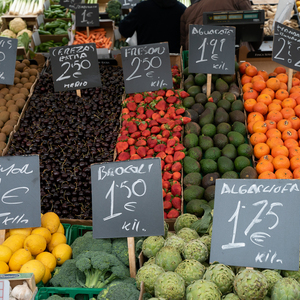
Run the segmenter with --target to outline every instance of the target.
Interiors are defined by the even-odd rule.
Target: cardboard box
[[[17,17],[21,17],[26,23],[29,30],[33,31],[33,29],[37,28],[38,25],[37,20],[37,16],[35,15],[16,16],[10,15],[4,15],[0,18],[2,18],[2,24],[1,31],[2,31],[9,28],[9,25],[10,21]]]
[[[31,300],[34,300],[37,293],[38,289],[36,286],[34,276],[32,273],[20,273],[18,274],[0,274],[0,280],[8,280],[10,283],[11,288],[13,288],[18,285],[22,285],[24,280],[25,281],[26,281],[29,287],[33,293]]]
[[[106,10],[107,4],[109,0],[98,0],[97,2],[99,5],[99,12],[102,13],[106,12]]]

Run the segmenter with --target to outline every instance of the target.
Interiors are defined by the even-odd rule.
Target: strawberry
[[[166,92],[164,90],[160,90],[156,92],[158,93],[156,94],[159,96],[163,96],[161,97],[165,96]]]
[[[159,113],[155,113],[152,115],[152,119],[155,120],[156,120],[161,117]]]
[[[157,139],[151,137],[147,139],[147,143],[150,148],[154,148],[157,144],[158,143]]]
[[[176,151],[180,151],[185,149],[186,148],[182,145],[184,144],[177,144],[174,149]]]
[[[152,118],[152,116],[154,112],[152,109],[147,109],[145,113],[147,117],[148,118]]]
[[[172,204],[174,208],[180,210],[181,208],[181,198],[177,197],[174,197],[171,201]]]
[[[167,143],[167,147],[171,147],[175,145],[176,141],[174,138],[170,138],[172,139],[168,139]]]
[[[130,139],[129,137],[127,141],[128,145],[133,145],[134,144],[136,140],[135,139],[130,137]]]
[[[169,190],[171,186],[170,182],[168,181],[163,181],[163,188],[167,190]],[[168,196],[168,194],[171,196],[169,197],[173,197],[174,196],[170,193],[172,192],[168,193],[166,196],[167,198]]]
[[[172,172],[180,172],[182,168],[182,164],[179,162],[175,162],[172,166]]]
[[[144,114],[139,114],[139,116],[138,114],[136,118],[141,120],[145,120],[146,119],[146,115]]]
[[[168,164],[172,164],[174,160],[172,155],[167,155],[165,158],[165,162]]]
[[[174,94],[173,90],[168,90],[165,95],[167,97],[173,96]]]
[[[144,147],[139,147],[137,150],[137,154],[141,157],[145,157],[147,153],[146,150],[146,148]]]
[[[183,118],[183,124],[187,124],[187,123],[191,122],[191,118],[187,117],[183,117],[182,120]]]
[[[148,129],[143,131],[142,132],[142,136],[147,137],[151,135],[151,133]]]
[[[155,120],[151,120],[149,123],[149,127],[157,126],[158,124],[159,123]]]
[[[167,98],[166,101],[168,103],[172,104],[176,102],[177,100],[178,99],[174,96],[171,96]]]
[[[167,163],[166,159],[165,162],[166,163],[164,167],[164,171],[170,171],[172,167],[172,164],[171,163]]]
[[[149,149],[147,152],[147,157],[148,155],[152,157],[153,157],[154,153],[154,150],[153,149]]]
[[[118,141],[127,141],[128,140],[128,136],[126,135],[120,135],[117,140]]]
[[[144,102],[147,103],[151,103],[153,100],[153,98],[149,96],[147,96],[146,98],[145,96]]]
[[[163,208],[164,210],[168,210],[172,208],[172,203],[169,201],[163,201]]]
[[[186,98],[190,96],[186,91],[180,91],[180,97],[182,98]]]
[[[145,111],[144,106],[139,106],[137,109],[137,113],[140,114],[144,114]]]
[[[164,100],[160,100],[155,106],[156,109],[165,111],[166,109],[166,102]]]
[[[160,157],[163,161],[166,156],[165,152],[160,152],[154,157]]]
[[[168,147],[165,149],[165,153],[171,155],[175,154],[174,153],[174,149],[172,147]]]
[[[179,161],[183,159],[184,159],[185,155],[185,153],[180,151],[176,151],[174,154],[174,161]]]
[[[170,135],[170,131],[168,130],[163,130],[162,135],[163,137],[168,138],[169,138]]]
[[[165,163],[162,159],[161,162],[161,170],[163,170]]]
[[[181,187],[180,183],[176,183],[172,185],[171,186],[171,193],[175,196],[181,196]]]
[[[179,181],[181,178],[181,173],[179,172],[174,172],[172,175],[172,179]]]
[[[166,181],[171,179],[172,178],[172,174],[167,171],[163,172],[162,176],[163,180],[165,180]]]
[[[142,102],[143,98],[142,94],[135,94],[133,98],[133,99],[135,103],[139,103]]]
[[[151,132],[152,134],[156,134],[160,132],[161,128],[160,130],[160,127],[156,126],[152,126],[154,127],[151,127]]]
[[[166,124],[168,121],[168,119],[164,118],[158,118],[156,121],[161,124]]]
[[[159,144],[155,146],[154,149],[155,152],[164,152],[166,148],[166,145],[162,144]]]
[[[133,124],[129,126],[128,129],[128,133],[131,134],[137,131],[137,126],[134,124]]]
[[[175,113],[178,115],[182,115],[185,111],[185,109],[183,108],[180,108],[176,109]]]
[[[168,192],[164,198],[164,201],[171,201],[174,196],[173,196],[171,192]],[[163,181],[163,185],[164,187],[164,183],[168,183],[169,185],[169,187],[167,189],[171,188],[170,187],[170,185],[169,181]]]
[[[130,158],[130,160],[142,159],[141,158],[141,157],[137,154],[133,154]]]
[[[177,218],[179,215],[179,211],[175,209],[172,209],[168,212],[167,217],[168,219],[175,218]]]
[[[132,102],[128,102],[127,105],[126,105],[130,112],[131,111],[136,111],[137,106],[136,103]]]
[[[141,136],[141,132],[137,131],[131,134],[131,138],[136,139],[140,137]]]
[[[144,121],[142,121],[138,126],[139,130],[141,131],[145,130],[148,126],[148,124]]]
[[[118,158],[120,161],[124,161],[130,159],[130,154],[127,152],[123,152],[119,154]]]
[[[179,131],[175,132],[174,131],[172,135],[174,136],[172,137],[176,137],[180,139],[181,137],[181,132]]]
[[[144,146],[147,144],[145,140],[144,139],[140,139],[136,141],[135,146],[139,147]]]
[[[117,142],[116,147],[117,153],[119,153],[123,152],[128,149],[128,143],[126,142]]]

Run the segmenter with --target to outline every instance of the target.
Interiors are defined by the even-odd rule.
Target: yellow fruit
[[[297,6],[297,9],[299,13],[300,11],[300,6]]]
[[[59,244],[53,249],[52,253],[55,257],[56,259],[57,265],[61,265],[67,260],[71,258],[72,254],[72,250],[70,246],[66,244]]]
[[[45,284],[50,280],[52,276],[51,277],[51,273],[48,267],[45,266],[45,273],[42,279],[42,282]]]
[[[10,235],[9,230],[6,230],[5,235],[5,241]]]
[[[24,243],[24,247],[25,249],[30,251],[33,256],[37,255],[45,250],[47,245],[45,238],[43,236],[36,234],[32,234],[25,239]]]
[[[27,262],[21,267],[20,272],[21,273],[33,273],[35,278],[35,282],[36,284],[40,282],[44,276],[45,274],[45,266],[39,261],[34,259]]]
[[[9,268],[7,264],[3,261],[0,261],[0,274],[4,274],[8,272],[9,272]]]
[[[20,272],[17,271],[10,271],[5,274],[16,274]]]
[[[51,272],[53,271],[56,266],[56,259],[53,254],[52,254],[49,252],[42,252],[36,256],[36,260],[38,260],[42,262],[50,271]]]
[[[296,6],[299,7],[300,5],[300,1],[296,1]]]
[[[58,229],[59,228],[60,220],[57,214],[53,212],[46,212],[41,218],[41,226],[47,228],[51,233],[51,234],[55,233]]]
[[[60,223],[59,227],[57,231],[59,233],[65,234],[65,231],[63,225]]]
[[[60,233],[57,233],[57,232],[52,235],[50,243],[47,244],[47,248],[51,253],[54,248],[54,247],[60,244],[66,244],[67,240],[66,241],[66,236],[64,234]]]
[[[44,237],[46,241],[46,243],[49,243],[51,240],[51,235],[50,231],[46,228],[42,227],[38,227],[34,229],[33,229],[31,234],[36,234],[40,235]]]
[[[25,236],[29,236],[31,234],[32,228],[19,228],[17,229],[11,229],[9,230],[10,236],[11,236],[15,234],[24,234]]]
[[[9,267],[11,271],[19,271],[24,264],[32,259],[32,255],[31,255],[30,251],[27,250],[23,248],[22,248],[14,252],[9,261]]]
[[[8,247],[12,250],[13,253],[18,250],[18,249],[23,248],[24,242],[26,238],[26,236],[22,234],[17,234],[10,236],[1,244]]]
[[[0,261],[4,261],[5,263],[9,263],[8,262],[12,255],[13,254],[11,249],[7,246],[3,245],[0,245]]]

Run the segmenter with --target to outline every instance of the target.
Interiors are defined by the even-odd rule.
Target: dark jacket
[[[165,42],[169,42],[169,53],[180,53],[180,18],[186,8],[184,5],[176,0],[146,0],[148,1],[143,1],[137,4],[132,10],[119,24],[119,30],[122,36],[127,38],[132,36],[136,30],[137,34],[137,39],[138,45],[153,43]]]
[[[229,11],[244,10],[252,10],[251,4],[250,4],[249,0],[201,0],[187,8],[181,18],[180,30],[181,34],[181,44],[184,50],[188,50],[189,36],[189,25],[192,24],[203,25],[203,12]]]

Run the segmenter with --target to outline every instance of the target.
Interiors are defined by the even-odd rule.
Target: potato
[[[17,112],[11,112],[10,114],[10,118],[11,120],[15,120],[18,121],[18,120],[20,116],[21,115]]]
[[[13,126],[9,125],[4,125],[1,130],[1,132],[6,134],[8,136],[10,133],[11,132],[13,131]]]
[[[8,121],[10,117],[10,112],[6,111],[1,111],[0,114],[0,120],[4,122],[4,123]]]
[[[7,139],[6,135],[4,133],[0,133],[0,141],[5,142]],[[3,127],[3,126],[2,125],[2,127]]]
[[[0,141],[0,151],[1,151],[6,147],[6,143],[4,141]]]
[[[19,107],[17,105],[13,104],[9,106],[7,110],[9,112],[18,112],[19,111]]]
[[[20,111],[24,106],[25,104],[25,100],[23,99],[19,99],[15,101],[17,102],[15,103],[18,107]]]

